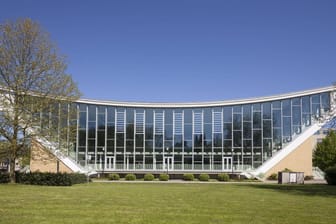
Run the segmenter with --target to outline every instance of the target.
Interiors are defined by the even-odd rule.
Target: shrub
[[[194,175],[192,174],[184,174],[183,176],[183,180],[188,181],[193,181],[194,179]]]
[[[10,181],[9,174],[7,173],[0,173],[0,184],[3,183],[9,183]]]
[[[304,180],[313,180],[314,178],[314,176],[312,176],[308,175],[304,177]]]
[[[336,165],[331,167],[330,167],[325,170],[325,178],[328,184],[331,185],[336,185]]]
[[[286,168],[281,171],[282,172],[294,172],[290,169]]]
[[[208,174],[200,174],[198,179],[200,180],[198,181],[208,181],[210,177],[209,176]]]
[[[85,174],[73,173],[48,173],[34,172],[32,173],[17,173],[16,176],[16,182],[18,183],[36,185],[58,186],[70,186],[74,184],[84,183],[87,182],[87,177]]]
[[[169,175],[167,174],[160,174],[159,179],[161,181],[168,181],[169,179]]]
[[[111,173],[113,174],[109,174],[108,179],[113,181],[114,180],[119,180],[120,178],[119,174],[115,173]]]
[[[153,181],[154,179],[154,175],[149,173],[147,174],[145,174],[144,177],[144,181]]]
[[[128,174],[125,176],[125,180],[129,181],[133,181],[137,179],[136,178],[135,174]]]
[[[224,182],[229,181],[229,179],[230,179],[228,174],[224,173],[221,173],[220,175],[219,173],[217,177],[218,181],[226,181]]]
[[[277,180],[278,178],[278,174],[277,173],[273,173],[266,179],[271,180]]]

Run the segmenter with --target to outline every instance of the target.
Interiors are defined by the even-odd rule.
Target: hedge
[[[183,176],[183,180],[188,181],[193,181],[194,179],[194,175],[192,174],[184,174]]]
[[[120,178],[119,174],[115,173],[111,173],[113,174],[109,174],[108,179],[111,180],[119,180]]]
[[[229,181],[229,179],[230,179],[228,174],[224,173],[221,173],[220,175],[219,173],[217,177],[218,181]]]
[[[200,174],[198,179],[200,180],[198,181],[208,181],[210,177],[209,176],[208,174]]]
[[[35,172],[31,173],[17,173],[16,176],[16,183],[35,185],[59,186],[70,186],[76,184],[84,183],[87,182],[87,177],[85,174],[73,173],[54,173],[44,172],[46,173],[38,172]]]
[[[154,179],[154,175],[152,174],[148,173],[144,175],[144,181],[153,181]]]
[[[331,167],[330,167],[325,170],[325,178],[328,184],[331,185],[336,185],[336,165]]]
[[[159,180],[162,181],[168,181],[169,179],[169,175],[164,173],[159,175]]]
[[[128,174],[125,176],[125,180],[129,181],[133,181],[137,179],[136,178],[135,174]]]
[[[9,183],[10,181],[9,174],[7,173],[0,173],[0,184],[3,183]]]

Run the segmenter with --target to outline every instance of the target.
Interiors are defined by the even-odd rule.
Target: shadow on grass
[[[255,188],[269,190],[277,191],[282,193],[289,194],[303,195],[312,196],[334,197],[336,197],[336,186],[317,184],[294,185],[288,185],[268,184],[251,184],[247,185],[241,185],[239,186],[246,187]]]

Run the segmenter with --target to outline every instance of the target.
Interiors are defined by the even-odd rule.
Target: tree
[[[315,150],[313,154],[313,164],[318,167],[323,171],[324,171],[329,167],[336,165],[336,134],[335,132],[331,130],[327,136],[321,141],[323,142],[318,143]]]
[[[61,116],[69,114],[62,111],[68,111],[69,105],[80,97],[80,93],[75,82],[73,81],[71,76],[65,73],[66,67],[65,58],[59,55],[55,45],[51,42],[48,34],[40,28],[39,24],[29,19],[21,19],[14,22],[6,22],[0,25],[0,135],[2,141],[6,141],[8,145],[7,156],[9,160],[10,168],[10,176],[11,182],[15,182],[15,161],[23,155],[26,155],[29,149],[29,144],[32,139],[37,136],[41,136],[50,137],[54,135],[61,136],[63,131],[59,124],[64,120]],[[53,112],[57,112],[55,116],[51,115]],[[61,127],[66,127],[66,124]]]

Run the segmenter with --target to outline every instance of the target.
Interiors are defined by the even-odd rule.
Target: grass
[[[70,187],[54,187],[19,185],[0,185],[0,223],[40,224],[47,223],[105,223],[151,223],[155,224],[166,223],[272,223],[290,223],[334,223],[336,219],[336,187],[324,185],[299,185],[245,184],[203,184],[199,183],[179,184],[166,184],[160,183],[94,183],[77,185]]]

